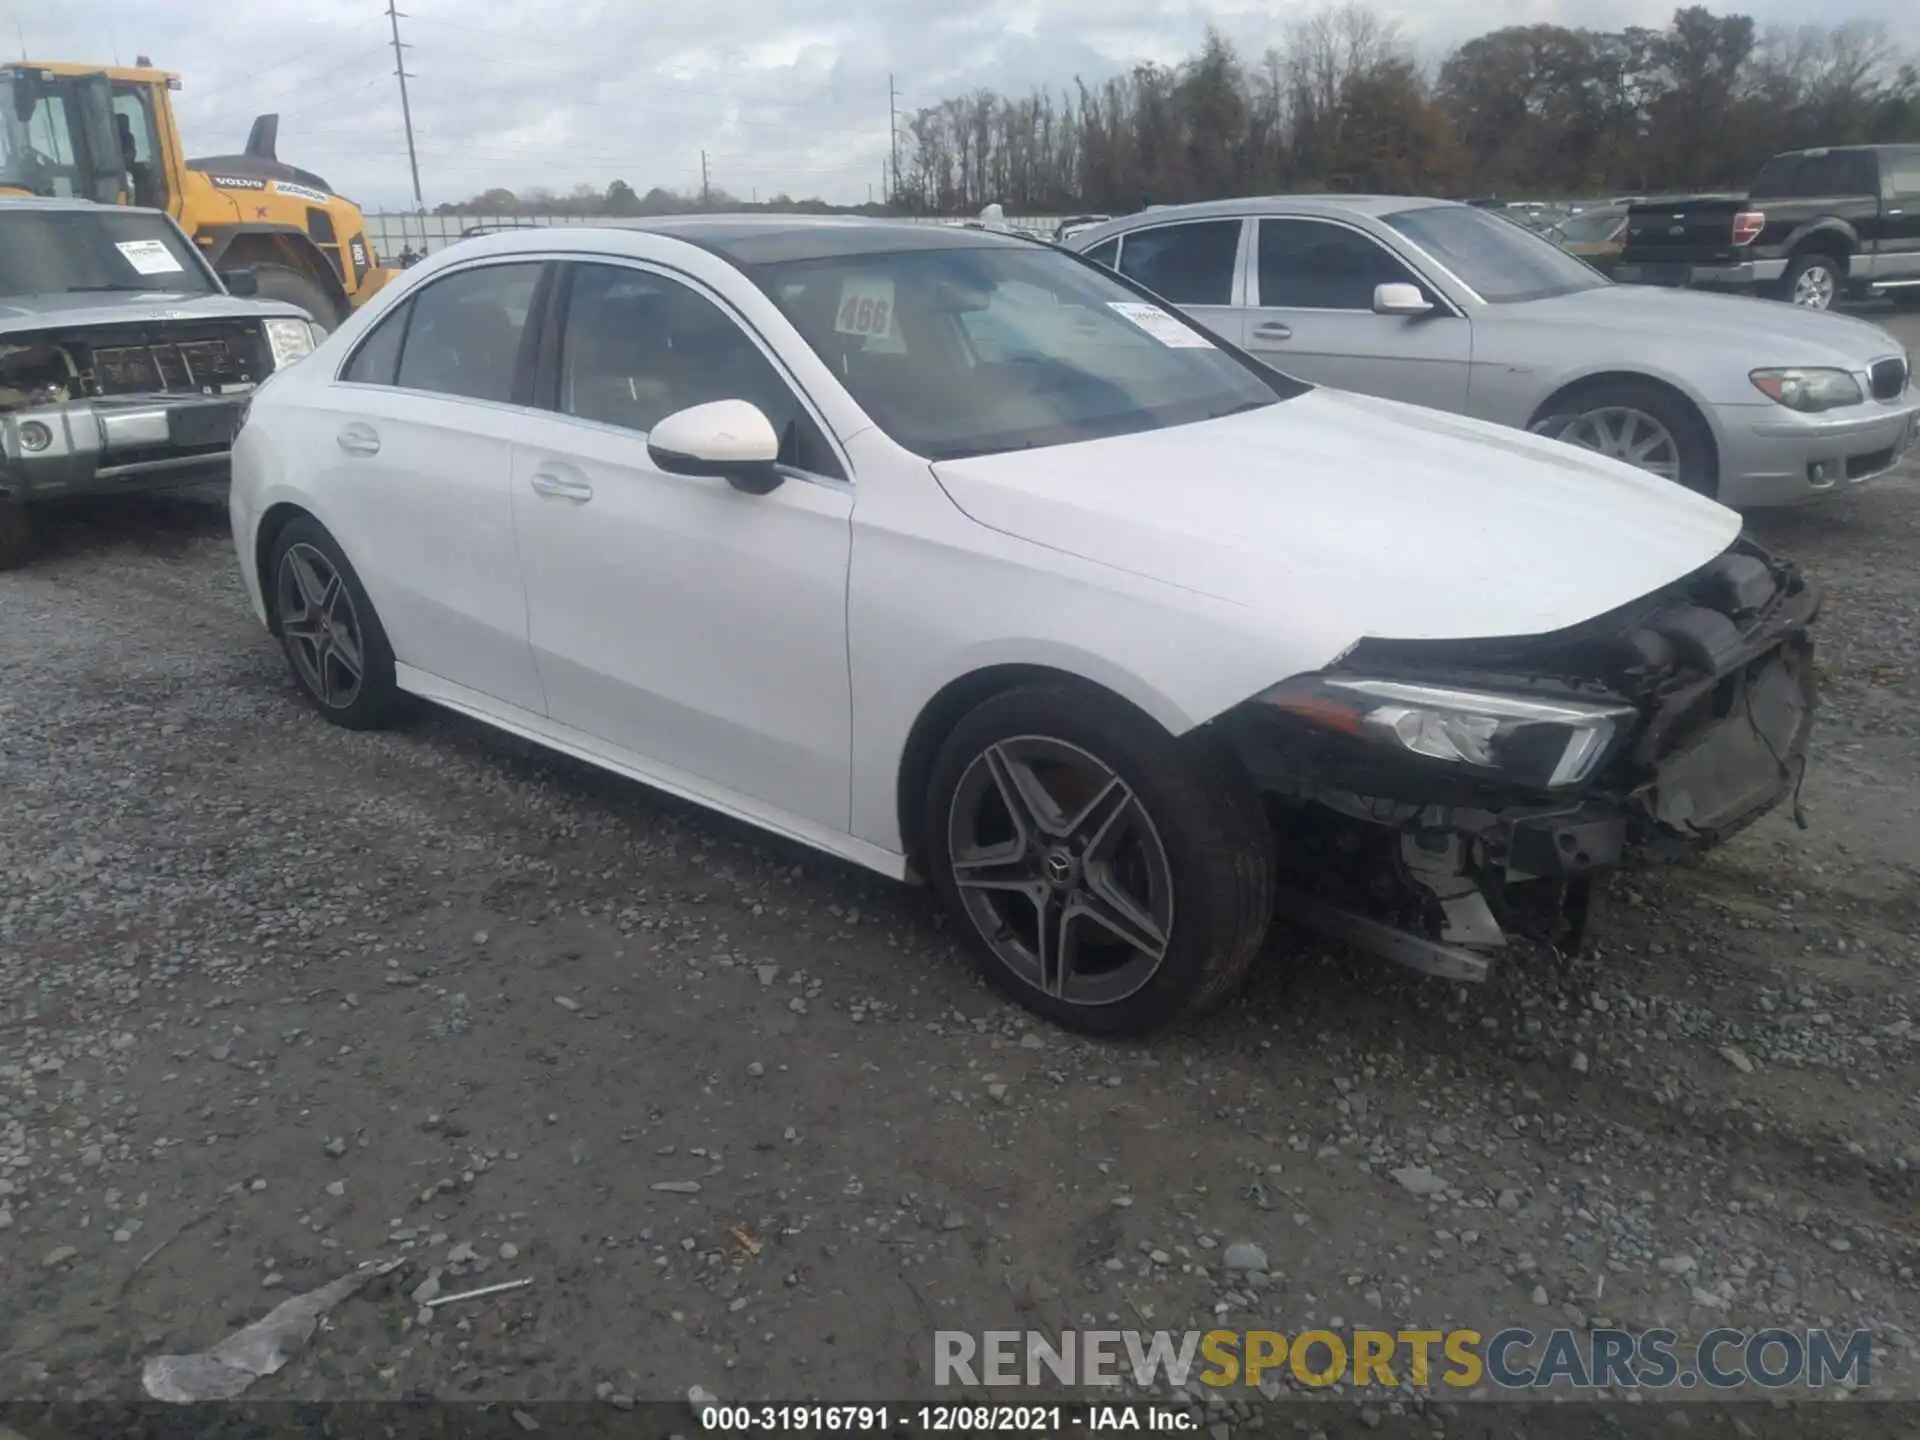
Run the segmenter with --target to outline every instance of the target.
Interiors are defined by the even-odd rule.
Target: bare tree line
[[[1144,64],[1102,83],[1011,98],[984,89],[920,110],[910,118],[894,208],[934,213],[971,213],[994,201],[1011,213],[1112,212],[1228,195],[1323,189],[1462,195],[1593,195],[1744,185],[1769,155],[1812,145],[1920,139],[1920,72],[1869,22],[1758,32],[1751,17],[1684,7],[1664,30],[1597,31],[1542,24],[1494,30],[1462,45],[1430,72],[1417,64],[1394,23],[1359,3],[1347,3],[1294,23],[1279,43],[1250,63],[1216,32],[1179,67]]]

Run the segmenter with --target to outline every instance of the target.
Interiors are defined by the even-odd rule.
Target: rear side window
[[[1116,237],[1084,252],[1086,258],[1109,269],[1115,269],[1120,247],[1120,239]]]
[[[1909,199],[1920,198],[1920,148],[1901,152],[1892,152],[1885,156],[1883,163],[1886,173],[1886,194],[1890,197]]]
[[[413,298],[396,383],[401,387],[493,402],[510,402],[521,347],[542,267],[541,263],[517,263],[488,266],[458,273],[430,284]]]
[[[1224,306],[1230,304],[1242,221],[1234,219],[1166,225],[1127,234],[1118,267],[1121,273],[1175,304]]]
[[[1819,198],[1845,196],[1878,196],[1880,189],[1876,159],[1871,151],[1828,151],[1777,157],[1764,166],[1750,193],[1750,198]]]
[[[362,343],[340,378],[351,383],[389,386],[394,383],[407,321],[412,305],[408,300],[382,320]]]

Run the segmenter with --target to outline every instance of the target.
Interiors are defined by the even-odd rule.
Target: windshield
[[[885,433],[910,450],[934,460],[1070,443],[1202,421],[1275,403],[1308,387],[1254,369],[1215,346],[1204,333],[1089,265],[1052,250],[989,244],[775,263],[753,267],[750,273]]]
[[[1608,286],[1611,282],[1548,240],[1521,226],[1469,206],[1435,205],[1394,212],[1383,217],[1385,223],[1433,256],[1485,301],[1492,304],[1518,303]]]
[[[163,217],[103,208],[99,210],[48,211],[0,206],[0,297],[112,291],[214,294],[216,288],[189,244]]]
[[[1557,227],[1560,236],[1565,240],[1574,243],[1596,243],[1611,240],[1624,224],[1624,215],[1617,213],[1608,212],[1572,216]]]

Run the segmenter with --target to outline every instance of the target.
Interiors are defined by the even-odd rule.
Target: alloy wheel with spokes
[[[918,842],[933,886],[979,957],[987,979],[1027,1007],[1071,1029],[1108,1036],[1145,1034],[1219,1000],[1242,979],[1266,937],[1274,903],[1273,834],[1252,782],[1226,749],[1209,735],[1172,736],[1148,716],[1095,687],[1063,677],[1038,680],[992,695],[962,717],[943,741],[926,776]]]
[[[1556,416],[1535,426],[1534,431],[1632,465],[1674,482],[1682,479],[1682,448],[1674,435],[1657,417],[1632,407],[1613,405],[1564,416]]]
[[[358,617],[343,578],[325,554],[311,544],[297,543],[286,548],[280,561],[276,595],[281,631],[296,671],[315,700],[332,709],[348,709],[359,695],[365,668],[364,649]]]
[[[348,729],[374,729],[385,724],[401,701],[394,657],[381,620],[356,572],[331,534],[309,515],[290,520],[274,538],[261,578],[272,622],[300,690],[326,720]]]
[[[1835,272],[1825,262],[1805,266],[1793,279],[1790,298],[1795,306],[1820,310],[1830,310],[1837,296],[1838,282]]]
[[[983,938],[1006,965],[1045,993],[1076,1005],[1105,1004],[1124,999],[1149,981],[1165,958],[1173,923],[1173,882],[1167,854],[1157,830],[1135,792],[1106,764],[1080,747],[1043,736],[1019,736],[989,745],[965,772],[950,805],[948,850],[954,883]]]

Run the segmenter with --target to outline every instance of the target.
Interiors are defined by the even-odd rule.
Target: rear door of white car
[[[542,347],[540,412],[522,428],[514,450],[512,493],[533,649],[553,720],[652,763],[842,831],[848,824],[851,726],[846,616],[853,494],[842,456],[773,355],[719,299],[685,279],[638,264],[581,261],[563,266]],[[746,399],[760,407],[783,437],[784,482],[767,495],[746,494],[723,480],[664,473],[649,460],[645,435],[660,419],[685,407],[720,399]]]
[[[1316,216],[1260,217],[1248,279],[1248,306],[1238,343],[1262,361],[1306,381],[1456,412],[1466,405],[1471,357],[1471,326],[1441,295],[1375,238],[1344,222]],[[1417,317],[1380,315],[1372,310],[1376,287],[1391,282],[1419,287],[1436,308]]]
[[[469,266],[435,279],[386,317],[363,340],[338,378],[304,393],[300,420],[314,470],[314,494],[325,497],[328,523],[364,580],[400,663],[536,714],[544,703],[528,640],[525,598],[516,550],[510,497],[512,441],[527,412],[515,402],[515,383],[531,354],[527,327],[546,269],[540,261],[513,260]]]

